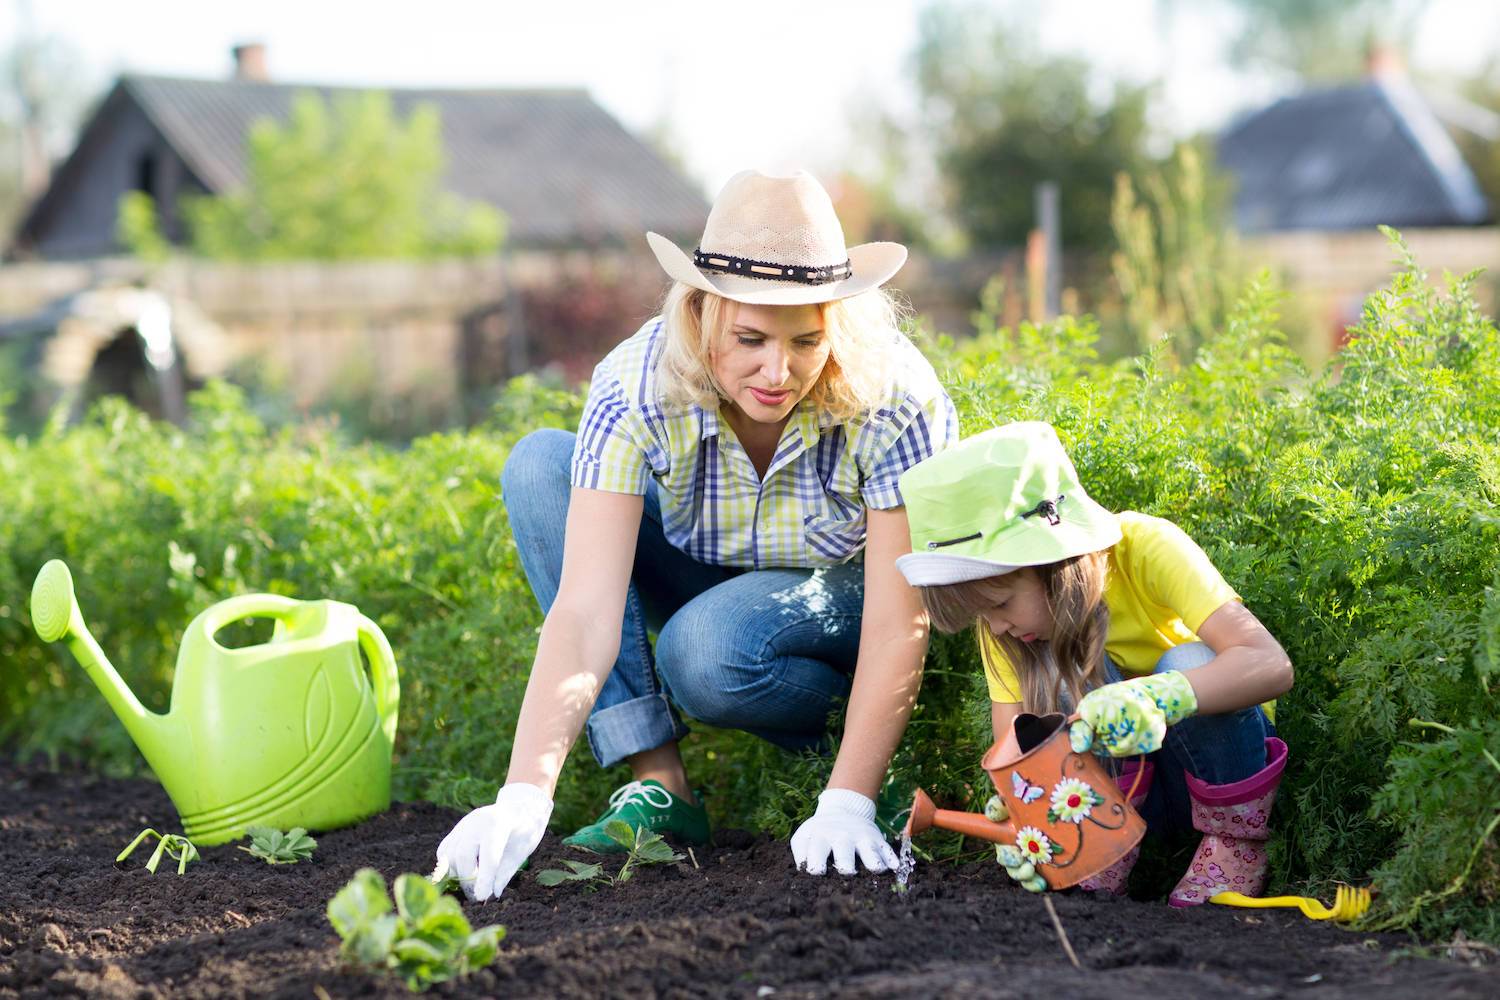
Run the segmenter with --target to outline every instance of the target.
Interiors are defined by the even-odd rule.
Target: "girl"
[[[1290,690],[1294,674],[1287,655],[1192,540],[1170,521],[1133,512],[1113,514],[1089,499],[1050,424],[1021,421],[978,434],[912,468],[899,479],[911,532],[911,550],[896,565],[921,595],[935,627],[950,632],[975,624],[992,702],[992,724],[998,741],[1022,710],[1041,714],[1076,707],[1073,748],[1121,757],[1149,754],[1133,799],[1152,833],[1194,827],[1204,835],[1188,871],[1169,895],[1171,906],[1196,906],[1224,889],[1257,896],[1264,890],[1266,822],[1287,756],[1264,703]],[[1124,895],[1136,852],[1082,886]],[[1022,883],[1039,890],[1043,882],[1033,875]],[[1118,779],[1128,789],[1137,776],[1129,772]]]
[[[931,368],[895,325],[893,304],[881,287],[903,264],[907,251],[895,243],[847,247],[829,196],[808,173],[777,178],[748,170],[731,179],[712,207],[702,239],[690,255],[654,232],[647,240],[673,283],[662,314],[612,351],[595,370],[579,432],[537,431],[516,444],[502,475],[502,491],[523,569],[546,615],[511,750],[508,777],[495,802],[465,815],[437,848],[438,868],[459,877],[473,899],[498,895],[542,838],[561,766],[581,730],[601,767],[627,762],[635,778],[614,792],[599,819],[564,839],[570,845],[602,852],[620,849],[603,829],[613,819],[701,844],[709,838],[709,818],[684,769],[677,743],[688,731],[682,717],[750,732],[790,751],[826,746],[829,713],[847,696],[845,736],[816,810],[791,839],[796,865],[824,874],[830,856],[840,873],[893,868],[897,859],[875,822],[875,797],[916,699],[928,636],[920,601],[894,567],[909,538],[896,481],[903,471],[957,438],[956,413]]]

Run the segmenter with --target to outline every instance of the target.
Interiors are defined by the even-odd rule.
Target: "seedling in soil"
[[[295,827],[285,833],[273,827],[261,825],[251,825],[246,828],[251,841],[250,846],[239,846],[241,850],[263,859],[269,864],[288,864],[309,858],[316,847],[317,841],[308,835],[304,828]]]
[[[177,835],[162,835],[153,829],[147,828],[137,835],[115,859],[117,863],[123,861],[148,837],[157,837],[160,841],[145,866],[150,873],[155,874],[164,855],[178,861],[178,873],[183,874],[189,861],[201,860],[198,850],[186,837]]]
[[[645,832],[641,827],[632,828],[622,820],[614,820],[605,825],[605,834],[628,850],[626,859],[618,874],[612,877],[604,874],[602,865],[581,863],[567,859],[562,861],[571,871],[553,869],[540,872],[537,876],[538,883],[547,886],[554,886],[566,881],[579,881],[588,883],[591,890],[597,889],[598,884],[617,885],[626,882],[640,865],[666,863],[682,860],[685,856],[672,850],[659,834]]]
[[[493,924],[473,931],[457,900],[443,894],[431,880],[413,872],[397,876],[393,884],[394,907],[382,876],[372,868],[363,868],[328,902],[327,917],[342,940],[340,954],[353,966],[400,977],[413,992],[425,990],[434,984],[466,975],[494,961],[505,927]]]

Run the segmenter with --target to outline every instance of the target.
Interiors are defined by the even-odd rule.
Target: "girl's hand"
[[[1080,700],[1077,710],[1080,718],[1070,729],[1070,741],[1074,751],[1080,753],[1101,750],[1112,756],[1121,757],[1153,752],[1161,747],[1166,727],[1196,713],[1198,699],[1182,671],[1166,672],[1105,685],[1090,692]]]

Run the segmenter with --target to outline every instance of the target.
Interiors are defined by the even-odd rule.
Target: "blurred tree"
[[[1061,194],[1061,232],[1064,245],[1101,247],[1111,243],[1110,204],[1116,172],[1134,172],[1149,162],[1147,113],[1153,88],[1099,81],[1087,60],[1074,56],[1043,54],[1031,35],[992,9],[945,3],[926,8],[920,16],[916,64],[923,123],[945,181],[948,212],[971,244],[979,247],[1022,244],[1034,223],[1034,191],[1039,182],[1055,181]]]
[[[1309,80],[1358,79],[1365,75],[1372,50],[1411,38],[1429,0],[1218,0],[1240,15],[1242,22],[1229,47],[1230,62],[1241,67],[1257,66],[1285,70]],[[1183,0],[1165,0],[1169,10]]]
[[[8,235],[25,202],[18,154],[20,141],[18,131],[14,123],[0,116],[0,233]],[[0,243],[4,243],[4,238],[0,238]]]
[[[297,96],[285,124],[266,118],[254,124],[248,137],[249,181],[245,189],[218,196],[186,196],[181,205],[191,252],[214,259],[328,259],[475,256],[497,251],[504,242],[504,216],[491,205],[463,200],[443,189],[444,154],[439,113],[429,105],[414,108],[404,123],[396,117],[388,93],[368,92],[341,96],[330,103],[311,93]],[[141,211],[139,192],[122,197],[117,230],[132,251],[149,259],[164,247],[155,229],[154,213]]]
[[[0,233],[7,234],[29,201],[42,193],[48,183],[52,160],[64,150],[90,102],[90,88],[77,51],[58,38],[38,35],[31,24],[29,4],[18,3],[19,32],[0,49]]]
[[[1230,185],[1225,177],[1212,169],[1210,142],[1182,142],[1166,162],[1134,179],[1123,173],[1117,176],[1113,204],[1113,222],[1117,246],[1111,257],[1111,269],[1121,297],[1123,325],[1136,351],[1148,351],[1165,335],[1171,335],[1173,353],[1184,363],[1226,325],[1252,274],[1237,245],[1237,236],[1229,220]]]

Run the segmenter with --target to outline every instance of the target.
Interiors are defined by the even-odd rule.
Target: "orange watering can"
[[[905,831],[908,838],[934,826],[1001,844],[1014,845],[1052,889],[1065,889],[1104,871],[1135,847],[1145,834],[1145,822],[1129,804],[1128,797],[1094,755],[1072,752],[1068,729],[1074,719],[1057,713],[1040,716],[1024,713],[1017,716],[1005,738],[992,746],[981,761],[1009,815],[998,823],[979,813],[937,809],[928,794],[918,788]]]

